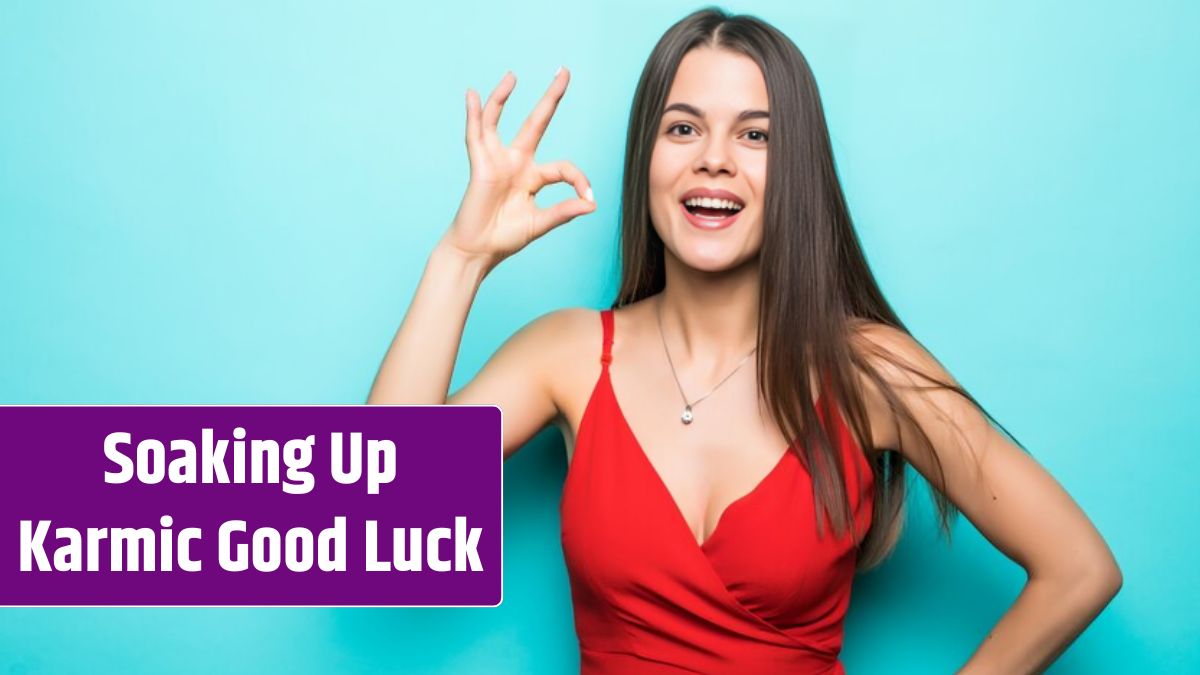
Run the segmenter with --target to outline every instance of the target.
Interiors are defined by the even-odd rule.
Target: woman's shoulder
[[[913,336],[905,329],[884,323],[855,317],[850,320],[848,326],[849,345],[862,361],[869,363],[891,385],[910,385],[914,383],[914,378],[928,380],[947,374],[933,355]]]
[[[526,348],[530,357],[530,365],[537,370],[539,379],[545,383],[559,413],[558,423],[578,419],[601,368],[602,332],[601,309],[574,306],[556,309],[540,315],[520,330],[526,334]]]
[[[607,308],[572,306],[550,311],[533,320],[523,329],[534,335],[537,343],[551,354],[557,350],[568,355],[590,354],[593,350],[598,358],[601,352],[603,329],[601,315]],[[628,331],[638,329],[643,322],[647,304],[643,300],[611,309],[617,334],[621,334],[623,328]]]
[[[530,321],[520,332],[528,334],[530,347],[553,361],[555,356],[577,354],[589,341],[589,337],[595,334],[597,347],[600,343],[601,322],[599,310],[586,307],[564,307],[547,312]]]
[[[852,322],[849,334],[850,346],[856,354],[858,362],[870,368],[870,374],[859,368],[857,374],[874,437],[881,449],[899,448],[901,428],[906,421],[897,417],[891,403],[879,386],[886,386],[903,405],[911,410],[926,408],[929,404],[930,391],[949,385],[958,386],[957,382],[933,354],[906,329],[879,322],[857,319]]]
[[[558,329],[577,327],[581,323],[589,320],[599,322],[599,310],[590,307],[576,306],[555,309],[545,313],[534,319],[532,323],[548,326],[552,326]]]

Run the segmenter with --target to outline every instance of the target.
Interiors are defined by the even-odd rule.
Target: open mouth
[[[698,228],[708,230],[720,229],[731,226],[745,206],[741,203],[730,200],[701,197],[684,199],[681,203],[681,208],[686,218],[690,223]]]
[[[715,220],[722,220],[741,211],[744,205],[730,200],[707,198],[692,198],[683,201],[683,206],[687,212],[697,217]]]

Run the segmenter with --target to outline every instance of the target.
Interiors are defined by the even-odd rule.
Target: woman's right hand
[[[452,224],[442,241],[466,255],[483,260],[489,269],[555,227],[596,208],[589,183],[579,169],[569,162],[560,161],[539,165],[534,162],[534,153],[567,86],[570,73],[563,67],[557,73],[549,88],[531,113],[510,145],[505,147],[498,136],[497,125],[503,106],[514,88],[516,79],[512,73],[506,73],[481,110],[478,94],[468,88],[466,141],[470,162],[470,179],[467,190]],[[559,182],[571,183],[579,197],[565,200],[544,209],[535,204],[534,197],[542,187]]]

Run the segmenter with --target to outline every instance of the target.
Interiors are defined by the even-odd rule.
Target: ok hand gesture
[[[596,208],[589,183],[580,170],[567,160],[538,165],[534,160],[534,153],[568,85],[569,71],[560,68],[550,86],[533,110],[510,145],[504,147],[497,133],[497,126],[503,106],[515,86],[516,77],[507,72],[481,109],[478,95],[472,89],[467,91],[466,143],[470,161],[470,182],[450,229],[445,236],[446,243],[471,256],[481,258],[490,268],[555,227]],[[535,204],[534,197],[543,186],[566,181],[574,186],[578,198],[568,199],[544,209]]]

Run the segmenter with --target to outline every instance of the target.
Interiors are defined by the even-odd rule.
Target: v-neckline
[[[662,494],[672,506],[677,520],[681,525],[688,538],[701,551],[707,553],[707,548],[719,532],[729,512],[735,507],[756,495],[771,478],[782,469],[789,455],[793,454],[790,445],[786,447],[781,456],[769,471],[747,492],[726,505],[718,516],[713,529],[703,541],[698,541],[693,533],[685,515],[659,472],[646,453],[644,447],[630,425],[617,396],[611,379],[610,364],[605,364],[601,376],[620,422],[636,449],[636,453],[661,489]]]

